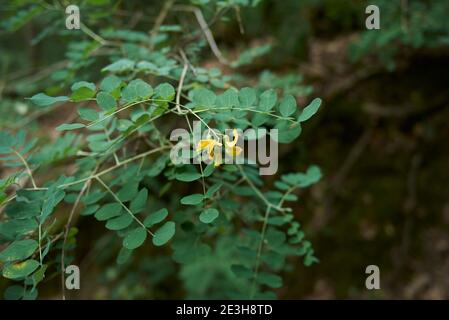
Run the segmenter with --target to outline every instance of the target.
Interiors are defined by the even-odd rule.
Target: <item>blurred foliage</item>
[[[295,97],[286,92],[302,78],[279,79],[277,87],[236,88],[231,81],[249,82],[241,76],[225,75],[218,66],[210,68],[200,66],[205,43],[181,31],[196,25],[190,21],[167,25],[158,24],[149,32],[123,26],[111,17],[120,9],[106,1],[85,1],[80,6],[83,17],[79,30],[71,32],[64,29],[60,13],[64,7],[57,3],[21,4],[18,13],[6,19],[3,24],[8,33],[23,28],[35,17],[42,15],[50,27],[31,40],[31,46],[57,40],[61,45],[58,49],[65,59],[45,69],[42,83],[36,75],[26,81],[20,95],[34,94],[25,100],[32,105],[19,105],[17,122],[31,123],[35,119],[65,107],[74,109],[68,117],[77,121],[57,121],[56,138],[50,143],[38,138],[28,140],[34,130],[15,130],[18,123],[4,125],[10,129],[0,133],[0,151],[3,167],[17,167],[19,172],[7,172],[1,189],[4,208],[0,235],[4,244],[0,256],[3,278],[17,282],[4,290],[6,299],[33,299],[37,297],[41,282],[61,275],[62,297],[65,298],[65,268],[76,259],[79,228],[72,227],[72,221],[78,212],[83,219],[95,218],[121,241],[111,240],[96,263],[104,263],[100,282],[111,287],[105,297],[126,298],[158,297],[158,293],[145,290],[141,284],[152,287],[175,275],[184,283],[185,297],[248,298],[275,298],[272,290],[282,286],[282,278],[275,273],[282,271],[287,257],[302,256],[308,266],[318,261],[286,202],[296,201],[295,189],[308,187],[321,178],[318,166],[310,166],[305,173],[282,174],[272,191],[265,191],[256,163],[243,158],[241,162],[228,165],[222,158],[221,145],[225,147],[224,155],[238,156],[245,140],[259,138],[242,135],[247,128],[264,129],[262,134],[283,144],[290,143],[301,134],[301,125],[317,112],[322,100],[316,98],[304,109],[298,109]],[[270,49],[244,51],[232,64],[221,57],[210,32],[204,29],[204,18],[200,9],[209,10],[209,2],[178,5],[172,1],[163,4],[158,21],[173,10],[194,14],[212,50],[224,66],[233,69],[250,63]],[[171,155],[186,142],[171,143],[170,132],[178,126],[176,117],[186,121],[190,160],[200,160],[200,166],[169,161]],[[216,1],[215,15],[229,8],[238,9],[237,5],[253,6],[258,3]],[[173,253],[166,252],[157,262],[149,258],[166,244],[171,244]],[[202,132],[208,132],[207,137],[195,137],[193,131],[198,129],[192,118],[196,120]],[[230,133],[216,133],[211,126],[223,131],[233,127]],[[182,189],[181,183],[190,183],[190,193]],[[141,283],[140,276],[149,272],[148,281]],[[152,239],[153,249],[145,245],[148,236]],[[6,61],[5,68],[15,68],[14,62]],[[124,9],[132,13],[136,8],[127,4]],[[239,212],[250,213],[242,221]],[[35,130],[42,135],[42,128],[37,125]],[[276,128],[276,135],[266,129]],[[49,170],[56,165],[61,171]],[[294,94],[309,94],[305,90]],[[17,87],[23,82],[13,82]],[[162,269],[162,273],[152,271]]]
[[[60,296],[61,251],[64,247],[64,264],[80,264],[83,284],[90,283],[74,296],[94,298],[247,298],[249,293],[258,298],[343,297],[449,297],[449,286],[440,274],[448,264],[447,254],[448,240],[447,137],[447,76],[442,72],[448,65],[449,2],[444,0],[364,1],[306,0],[271,1],[220,0],[156,1],[144,5],[137,1],[79,0],[82,30],[65,29],[65,2],[13,0],[2,3],[0,40],[2,44],[0,94],[2,163],[0,200],[4,203],[0,225],[3,275],[14,274],[19,282],[0,280],[7,297],[29,299],[39,297]],[[156,213],[176,225],[176,233],[166,246],[156,247],[146,244],[129,250],[122,240],[139,226],[110,232],[113,217],[99,215],[102,206],[114,203],[114,197],[97,181],[86,191],[69,229],[64,229],[83,184],[73,184],[61,191],[59,187],[86,178],[102,162],[103,169],[159,146],[166,146],[168,133],[172,128],[186,125],[184,113],[175,114],[177,86],[184,64],[182,49],[189,61],[181,102],[195,112],[236,95],[239,102],[255,100],[254,110],[263,111],[274,91],[279,98],[265,116],[230,105],[234,113],[205,111],[199,114],[218,128],[262,126],[284,129],[286,143],[280,149],[280,175],[260,179],[254,167],[245,165],[243,171],[227,164],[206,177],[207,190],[218,188],[205,202],[220,211],[213,223],[201,223],[202,202],[194,195],[201,194],[203,172],[183,171],[167,162],[168,157],[150,155],[151,161],[128,163],[104,180],[127,208],[147,194],[148,200],[140,215],[144,221]],[[309,191],[300,191],[298,196],[286,192],[292,210],[284,219],[273,215],[265,232],[261,232],[266,208],[252,184],[273,204],[291,187],[302,189],[322,176],[316,166],[304,167],[308,163],[319,163],[326,177]],[[291,95],[306,105],[312,95],[322,97],[327,107],[309,122],[299,143],[300,127],[282,127],[278,121],[290,118],[298,123],[308,115],[286,103]],[[382,291],[371,293],[364,289],[364,268],[371,263],[381,266]],[[365,30],[365,6],[376,3],[380,9],[380,30]],[[302,255],[306,266],[316,263],[315,250],[321,261],[308,269],[298,264],[296,256]],[[31,190],[30,169],[43,190]],[[205,36],[201,15],[210,27],[213,42]],[[152,116],[171,112],[166,121],[153,122]],[[142,232],[136,230],[132,243],[141,244]],[[244,187],[236,184],[244,177],[252,183]],[[256,258],[262,238],[263,255]],[[216,213],[210,210],[204,217],[213,219]],[[129,107],[118,115],[109,111]],[[57,126],[61,130],[80,130],[66,133],[53,130]],[[182,183],[196,177],[199,182]],[[307,109],[317,111],[313,102]],[[17,269],[17,260],[26,262]]]

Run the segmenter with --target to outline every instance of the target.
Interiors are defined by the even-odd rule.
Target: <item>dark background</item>
[[[308,268],[298,263],[294,269],[285,272],[285,286],[277,292],[280,299],[313,298],[423,298],[438,299],[449,298],[449,281],[447,275],[449,264],[449,149],[447,143],[449,136],[449,18],[449,2],[445,0],[421,1],[416,0],[370,1],[380,7],[381,30],[365,30],[365,1],[299,0],[275,1],[262,1],[256,8],[241,8],[242,34],[233,12],[228,22],[217,22],[210,26],[220,48],[227,57],[236,57],[242,50],[268,43],[272,45],[271,50],[238,70],[250,82],[257,83],[263,70],[269,70],[278,75],[303,76],[298,101],[320,96],[324,103],[317,117],[307,123],[299,141],[281,148],[280,173],[302,170],[304,163],[314,163],[320,166],[324,176],[318,184],[300,194],[294,209],[321,262]],[[20,116],[11,111],[31,93],[50,82],[53,69],[64,57],[64,47],[58,35],[51,35],[37,44],[31,40],[49,24],[43,15],[17,30],[2,29],[0,36],[0,60],[1,64],[0,97],[1,127],[10,128]],[[162,5],[159,1],[141,2],[126,1],[119,6],[130,15],[116,17],[125,25],[137,24],[137,12],[143,12],[145,20],[153,21]],[[61,113],[35,118],[35,134],[52,138],[52,130],[60,120]],[[381,290],[365,290],[365,267],[371,264],[379,265],[381,275]],[[79,242],[82,257],[89,256],[89,240],[100,226],[83,223],[79,227],[82,232]],[[182,289],[176,286],[176,279],[170,279],[159,287],[162,294],[155,297],[182,298]],[[109,271],[94,263],[83,282],[92,283],[105,280]],[[107,297],[108,287],[86,285],[78,297]],[[219,65],[210,52],[205,52],[200,64],[210,67]],[[44,293],[51,298],[58,279],[45,285]],[[7,3],[2,3],[4,15],[11,16],[11,9]],[[168,21],[177,21],[174,13]],[[235,72],[225,68],[224,73]]]

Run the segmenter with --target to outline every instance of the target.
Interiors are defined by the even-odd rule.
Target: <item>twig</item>
[[[283,208],[278,205],[275,205],[268,201],[268,200],[262,193],[254,184],[245,173],[241,165],[237,165],[240,171],[242,176],[260,199],[262,200],[267,207],[270,207],[280,212],[284,212],[289,210],[289,208]]]
[[[102,181],[99,177],[95,177],[95,178],[112,196],[125,210],[128,214],[130,214],[133,219],[146,230],[152,236],[154,236],[154,234],[148,229],[146,227],[128,208],[118,197],[109,187],[109,186]]]
[[[114,159],[117,165],[120,164],[119,158],[118,157],[115,151],[114,150],[113,155]],[[110,144],[112,142],[109,136],[109,134],[106,128],[104,128],[104,131],[107,139]]]
[[[243,34],[245,33],[241,17],[240,8],[239,6],[234,6],[234,9],[235,11],[238,24],[240,33]]]
[[[170,9],[173,5],[174,4],[174,0],[170,0],[166,1],[163,7],[155,21],[154,25],[151,31],[150,32],[150,43],[149,48],[151,52],[154,48],[154,42],[156,37],[163,22],[167,16],[168,13]]]
[[[271,206],[267,206],[264,217],[262,229],[261,233],[261,237],[259,243],[257,252],[256,261],[254,272],[254,275],[251,287],[250,295],[250,299],[252,299],[254,295],[255,286],[259,270],[261,257],[263,246],[265,239],[265,235],[269,216],[270,212]]]
[[[209,108],[196,110],[193,112],[198,113],[209,111],[228,110],[247,111],[266,115],[277,119],[284,120],[291,122],[296,124],[298,122],[291,117],[285,117],[274,114],[270,112],[253,109],[249,108],[231,107],[216,107],[214,108]]]
[[[80,23],[81,29],[83,32],[93,39],[101,44],[102,46],[108,44],[108,41],[104,39],[100,36],[87,27],[84,23]]]
[[[64,184],[60,185],[59,187],[63,188],[78,184],[87,181],[91,179],[100,177],[101,176],[114,170],[119,167],[134,161],[147,156],[153,153],[155,153],[172,147],[168,146],[163,146],[156,149],[154,149],[147,151],[135,156],[122,161],[120,163],[113,166],[98,173],[82,179]]]
[[[64,235],[61,254],[61,278],[62,296],[62,300],[66,300],[65,293],[65,247],[70,229],[70,225],[77,207],[81,199],[88,187],[91,181],[90,179],[86,181],[85,182],[79,194],[78,195],[69,215],[69,217],[65,226]],[[93,172],[96,172],[98,169],[98,164],[97,166]]]
[[[352,168],[358,160],[362,155],[370,140],[377,122],[375,121],[366,129],[352,148],[343,163],[340,168],[330,181],[328,186],[329,190],[327,195],[324,200],[325,215],[320,217],[319,222],[316,218],[312,224],[312,225],[319,226],[325,225],[330,220],[334,213],[332,209],[332,206],[335,200],[336,195],[341,189],[345,179]]]
[[[13,151],[19,158],[24,165],[29,175],[34,189],[37,189],[37,186],[33,177],[32,172],[27,162],[22,156],[20,153],[13,149],[12,149]]]
[[[216,43],[212,33],[200,9],[192,6],[184,5],[178,5],[174,7],[174,10],[187,11],[193,12],[199,24],[212,51],[219,61],[221,63],[226,65],[230,63],[223,56]]]
[[[216,132],[199,116],[193,111],[191,109],[181,105],[182,108],[185,109],[193,115],[208,128],[217,139],[221,139],[220,138]]]
[[[180,106],[180,99],[184,81],[187,73],[188,68],[188,64],[186,56],[183,50],[181,48],[180,53],[184,62],[183,70],[182,71],[178,85],[176,97],[176,107],[179,113],[182,113]]]
[[[370,140],[372,135],[375,124],[371,124],[365,131],[351,150],[341,167],[337,173],[333,178],[331,182],[332,188],[337,189],[345,179],[348,173],[353,166],[359,158]]]
[[[205,198],[206,192],[205,181],[204,176],[203,165],[202,167],[201,158],[199,163],[201,175],[202,180],[202,184],[203,194]],[[193,136],[193,130],[191,125],[187,114],[185,114],[185,119],[188,125],[190,131]]]

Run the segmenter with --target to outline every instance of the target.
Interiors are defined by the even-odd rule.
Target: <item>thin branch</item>
[[[203,195],[205,196],[206,194],[205,181],[204,177],[204,173],[202,163],[200,158],[199,167],[200,165],[200,170],[201,174],[202,182]],[[190,131],[193,136],[193,130],[191,125],[187,114],[185,114],[185,119],[188,125]]]
[[[217,45],[208,24],[205,19],[200,9],[192,6],[184,5],[178,5],[174,7],[174,10],[187,11],[193,12],[199,24],[212,51],[219,61],[221,63],[226,65],[230,63],[227,60],[222,54]]]
[[[69,217],[65,226],[64,235],[61,254],[61,261],[60,259],[61,267],[61,280],[62,296],[62,300],[66,300],[65,293],[65,247],[70,229],[71,222],[72,220],[79,203],[86,190],[87,190],[91,181],[90,179],[86,181],[85,182],[81,190],[78,195],[69,215]],[[98,169],[98,164],[97,166],[93,172],[96,172]]]
[[[84,23],[80,23],[81,28],[80,29],[87,35],[93,39],[101,44],[102,46],[107,44],[109,42],[100,36],[87,27]]]
[[[97,124],[127,109],[140,104],[143,103],[151,101],[158,102],[164,102],[171,103],[173,102],[166,100],[162,99],[158,99],[148,98],[150,99],[146,99],[139,101],[134,102],[124,106],[123,108],[118,109],[102,118],[96,120],[85,126],[88,128]]]
[[[154,236],[154,234],[133,214],[129,209],[118,197],[109,187],[109,186],[102,181],[99,177],[95,177],[95,178],[112,196],[125,210],[128,214],[130,214],[133,219],[146,230],[152,236]]]
[[[216,108],[212,108],[200,109],[193,112],[198,113],[200,113],[208,111],[229,110],[246,111],[263,114],[274,118],[288,121],[296,124],[298,122],[291,117],[284,117],[274,114],[270,112],[253,109],[249,108],[229,107],[218,107]]]
[[[134,161],[147,156],[154,153],[170,148],[172,147],[170,146],[163,146],[156,149],[153,149],[142,153],[135,156],[122,161],[120,163],[113,166],[98,173],[82,179],[64,184],[60,185],[61,188],[67,187],[81,183],[89,180],[95,178],[97,178],[116,169],[117,168]]]
[[[254,295],[255,291],[255,286],[259,270],[261,257],[263,246],[265,239],[265,235],[269,217],[271,206],[267,206],[264,217],[262,229],[261,233],[261,237],[259,243],[257,253],[253,279],[251,287],[250,295],[250,299],[252,299]]]
[[[245,32],[243,25],[241,16],[240,7],[238,6],[234,6],[234,9],[235,11],[238,24],[240,33],[242,34],[246,33]]]
[[[176,107],[179,113],[182,113],[180,106],[180,102],[181,94],[183,86],[184,81],[187,73],[188,67],[188,62],[185,54],[183,50],[180,50],[180,53],[183,59],[184,63],[183,69],[181,74],[177,90],[176,99]]]
[[[117,165],[120,164],[119,158],[118,157],[115,151],[114,150],[113,155],[114,159]],[[105,126],[104,130],[106,137],[109,143],[111,143],[112,142],[109,136],[109,134]]]
[[[174,4],[174,0],[169,0],[167,1],[166,1],[163,7],[155,21],[154,25],[151,31],[150,32],[150,43],[149,48],[151,52],[154,48],[154,45],[155,39],[157,35],[162,24],[166,18],[168,13],[170,9],[173,5]]]
[[[193,111],[191,109],[181,105],[182,108],[185,109],[193,115],[199,120],[212,132],[217,139],[221,139],[220,138],[216,132],[199,116]]]
[[[270,207],[280,212],[290,211],[289,210],[289,208],[283,208],[277,205],[275,205],[268,201],[268,200],[262,193],[254,184],[245,173],[241,165],[237,165],[240,171],[242,176],[260,199],[262,200],[267,207]]]
[[[12,149],[13,151],[21,161],[24,165],[29,175],[34,189],[37,189],[37,186],[33,177],[32,172],[27,162],[22,156],[20,153],[13,149]]]

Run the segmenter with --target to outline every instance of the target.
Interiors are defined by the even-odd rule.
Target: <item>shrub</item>
[[[52,34],[62,38],[66,58],[63,67],[52,73],[51,80],[42,82],[43,92],[31,94],[29,100],[40,115],[64,108],[71,110],[73,121],[59,121],[56,140],[48,143],[48,137],[33,138],[32,131],[17,127],[0,133],[0,155],[8,176],[1,180],[1,199],[3,207],[0,229],[2,277],[14,281],[5,291],[6,298],[36,299],[41,283],[56,276],[60,277],[63,298],[65,294],[64,269],[71,264],[77,264],[78,223],[95,225],[95,220],[104,226],[90,249],[106,269],[101,279],[111,287],[110,297],[132,298],[161,296],[144,287],[156,285],[175,273],[183,283],[186,298],[275,298],[273,290],[282,287],[282,275],[288,263],[302,256],[305,266],[318,261],[288,203],[297,201],[296,189],[309,187],[321,178],[319,167],[312,165],[305,172],[284,174],[276,177],[268,185],[258,169],[259,165],[246,159],[240,163],[223,163],[226,155],[240,156],[242,141],[265,137],[281,144],[293,143],[300,135],[303,123],[316,113],[322,101],[315,98],[306,108],[297,108],[294,90],[309,94],[311,88],[301,88],[294,78],[283,78],[267,72],[259,85],[238,87],[245,80],[237,74],[238,68],[258,57],[260,50],[245,51],[231,63],[218,51],[209,29],[204,30],[202,12],[210,12],[210,5],[177,5],[171,0],[161,7],[161,21],[172,11],[192,15],[188,25],[156,23],[150,34],[107,17],[114,9],[87,1],[81,8],[82,15],[81,31],[64,30],[59,8],[49,8],[28,4],[4,23],[13,31],[38,15],[54,22],[32,41],[41,41]],[[197,128],[207,135],[187,145],[189,163],[173,163],[173,154],[179,144],[169,137],[173,130],[184,127],[190,139]],[[229,1],[216,1],[214,13],[219,17],[229,10],[239,10]],[[210,46],[219,63],[210,68],[202,67]],[[241,132],[250,129],[267,129],[261,137],[243,136]],[[258,1],[237,1],[241,5],[256,5]],[[271,81],[282,88],[266,88]],[[277,136],[270,136],[270,129],[277,129]]]

